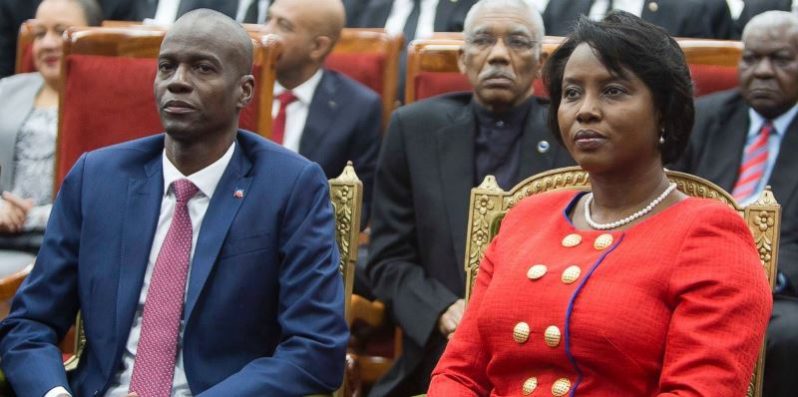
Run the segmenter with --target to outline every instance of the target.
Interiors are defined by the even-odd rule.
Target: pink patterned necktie
[[[738,203],[749,198],[754,194],[756,189],[765,173],[765,169],[768,158],[768,144],[769,138],[773,130],[773,125],[771,121],[766,121],[755,138],[745,146],[744,151],[743,161],[738,172],[738,178],[733,188],[732,193],[733,197]]]
[[[129,392],[135,392],[141,397],[167,397],[171,395],[179,334],[180,322],[184,301],[184,294],[188,273],[192,239],[192,226],[187,203],[198,191],[197,187],[187,179],[173,181],[172,186],[177,200],[171,224],[157,258],[151,278],[142,316],[141,334],[139,339]]]

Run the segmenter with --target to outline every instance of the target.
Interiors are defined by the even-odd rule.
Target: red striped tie
[[[768,157],[768,145],[769,137],[774,127],[770,121],[766,121],[761,128],[759,133],[752,141],[747,144],[745,148],[743,161],[739,170],[738,179],[732,191],[732,195],[738,203],[750,198],[756,191],[756,189],[764,174]]]
[[[277,96],[279,103],[279,108],[277,116],[274,120],[273,125],[272,140],[278,144],[282,144],[284,138],[287,114],[286,113],[286,107],[298,99],[291,91],[287,90]]]

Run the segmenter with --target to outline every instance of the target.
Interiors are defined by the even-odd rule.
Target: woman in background
[[[686,197],[667,178],[662,164],[674,160],[685,148],[693,122],[692,88],[689,72],[678,44],[661,29],[627,13],[614,12],[598,23],[581,18],[574,31],[547,62],[543,75],[552,100],[548,125],[590,177],[592,192],[562,191],[531,196],[514,207],[503,220],[500,231],[484,255],[473,294],[462,321],[433,374],[429,395],[433,397],[542,395],[627,396],[744,396],[765,332],[772,304],[770,291],[751,234],[740,216],[719,201]]]
[[[35,18],[29,22],[30,33],[35,37],[32,46],[33,60],[38,72],[14,75],[0,80],[0,96],[3,100],[0,109],[0,184],[3,190],[0,206],[0,249],[9,249],[36,252],[50,212],[53,195],[54,158],[57,127],[62,51],[62,34],[70,26],[100,25],[101,13],[96,0],[44,0],[38,7]]]

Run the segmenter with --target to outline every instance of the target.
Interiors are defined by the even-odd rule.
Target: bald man
[[[341,383],[348,335],[327,179],[319,166],[255,134],[237,129],[240,112],[253,96],[252,44],[240,25],[217,11],[198,10],[181,17],[166,35],[161,47],[154,87],[156,103],[166,133],[94,151],[80,157],[61,187],[36,265],[14,299],[10,315],[0,325],[0,364],[18,396],[253,396],[297,396],[334,391]],[[67,378],[57,345],[81,311],[87,343],[77,369]]]
[[[280,35],[284,43],[283,51],[276,67],[277,77],[274,92],[273,117],[274,121],[273,140],[319,164],[330,179],[339,175],[349,160],[353,161],[355,169],[364,184],[363,226],[369,218],[374,170],[381,138],[381,100],[377,94],[363,85],[339,73],[324,68],[323,63],[336,44],[345,22],[344,8],[340,0],[276,0],[269,8],[264,31]]]
[[[732,193],[741,204],[749,204],[757,199],[766,186],[770,186],[777,200],[782,206],[781,236],[778,261],[779,274],[771,319],[768,330],[765,369],[764,395],[770,397],[795,396],[798,389],[798,379],[795,375],[795,365],[798,355],[798,175],[798,158],[794,155],[798,147],[798,43],[798,15],[783,11],[769,11],[753,17],[743,31],[743,55],[739,65],[740,83],[739,88],[704,97],[696,102],[696,119],[690,143],[684,157],[673,168],[695,174],[708,179]],[[747,158],[746,153],[754,150],[762,161]],[[765,146],[753,150],[757,142]]]

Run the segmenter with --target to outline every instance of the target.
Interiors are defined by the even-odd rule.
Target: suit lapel
[[[336,111],[339,106],[335,99],[335,91],[337,84],[333,76],[325,70],[311,101],[305,125],[300,142],[299,149],[299,153],[305,157],[311,159],[318,158],[314,155],[320,150],[323,150],[322,144],[325,132],[330,133],[334,130],[329,127],[336,116]]]
[[[532,103],[524,125],[524,130],[521,139],[521,152],[520,163],[515,184],[528,177],[540,172],[553,168],[555,163],[555,156],[556,148],[558,144],[548,132],[548,127],[546,126],[545,111],[544,107],[538,103],[537,98],[531,98]]]
[[[257,199],[246,196],[252,177],[246,176],[252,165],[244,154],[239,140],[233,156],[218,185],[211,199],[200,229],[191,267],[184,311],[184,318],[187,322],[192,311],[214,265],[229,229],[243,201],[249,199],[253,200]],[[241,190],[245,193],[243,198],[237,198],[234,194],[237,190]]]
[[[708,144],[704,150],[708,150],[707,161],[707,179],[712,180],[730,193],[736,181],[739,168],[749,126],[748,107],[742,104],[742,98],[736,95],[733,102],[728,103],[718,120],[718,125],[709,128],[714,129],[716,128],[723,133],[714,135],[716,139]]]
[[[390,14],[393,4],[393,0],[371,0],[364,13],[362,20],[361,27],[384,27]]]
[[[772,188],[777,200],[783,205],[792,194],[798,186],[798,173],[794,172],[798,169],[798,157],[790,149],[798,147],[798,117],[794,117],[781,142],[778,156],[775,163],[768,183]]]
[[[474,150],[475,130],[476,126],[470,104],[451,113],[452,124],[435,132],[439,154],[440,178],[445,207],[448,217],[452,240],[454,244],[455,256],[459,265],[464,264],[465,239],[470,192],[474,182]]]
[[[457,2],[452,0],[439,0],[436,10],[435,18],[434,23],[434,31],[439,32],[445,32],[449,30],[449,20],[454,13],[455,9],[457,5]],[[405,43],[406,45],[409,43]]]
[[[144,177],[131,177],[128,184],[127,202],[125,206],[124,222],[118,287],[116,321],[118,340],[123,341],[127,339],[138,302],[160,212],[163,193],[163,178],[161,150],[144,167]],[[120,348],[124,347],[124,343],[119,343]]]

